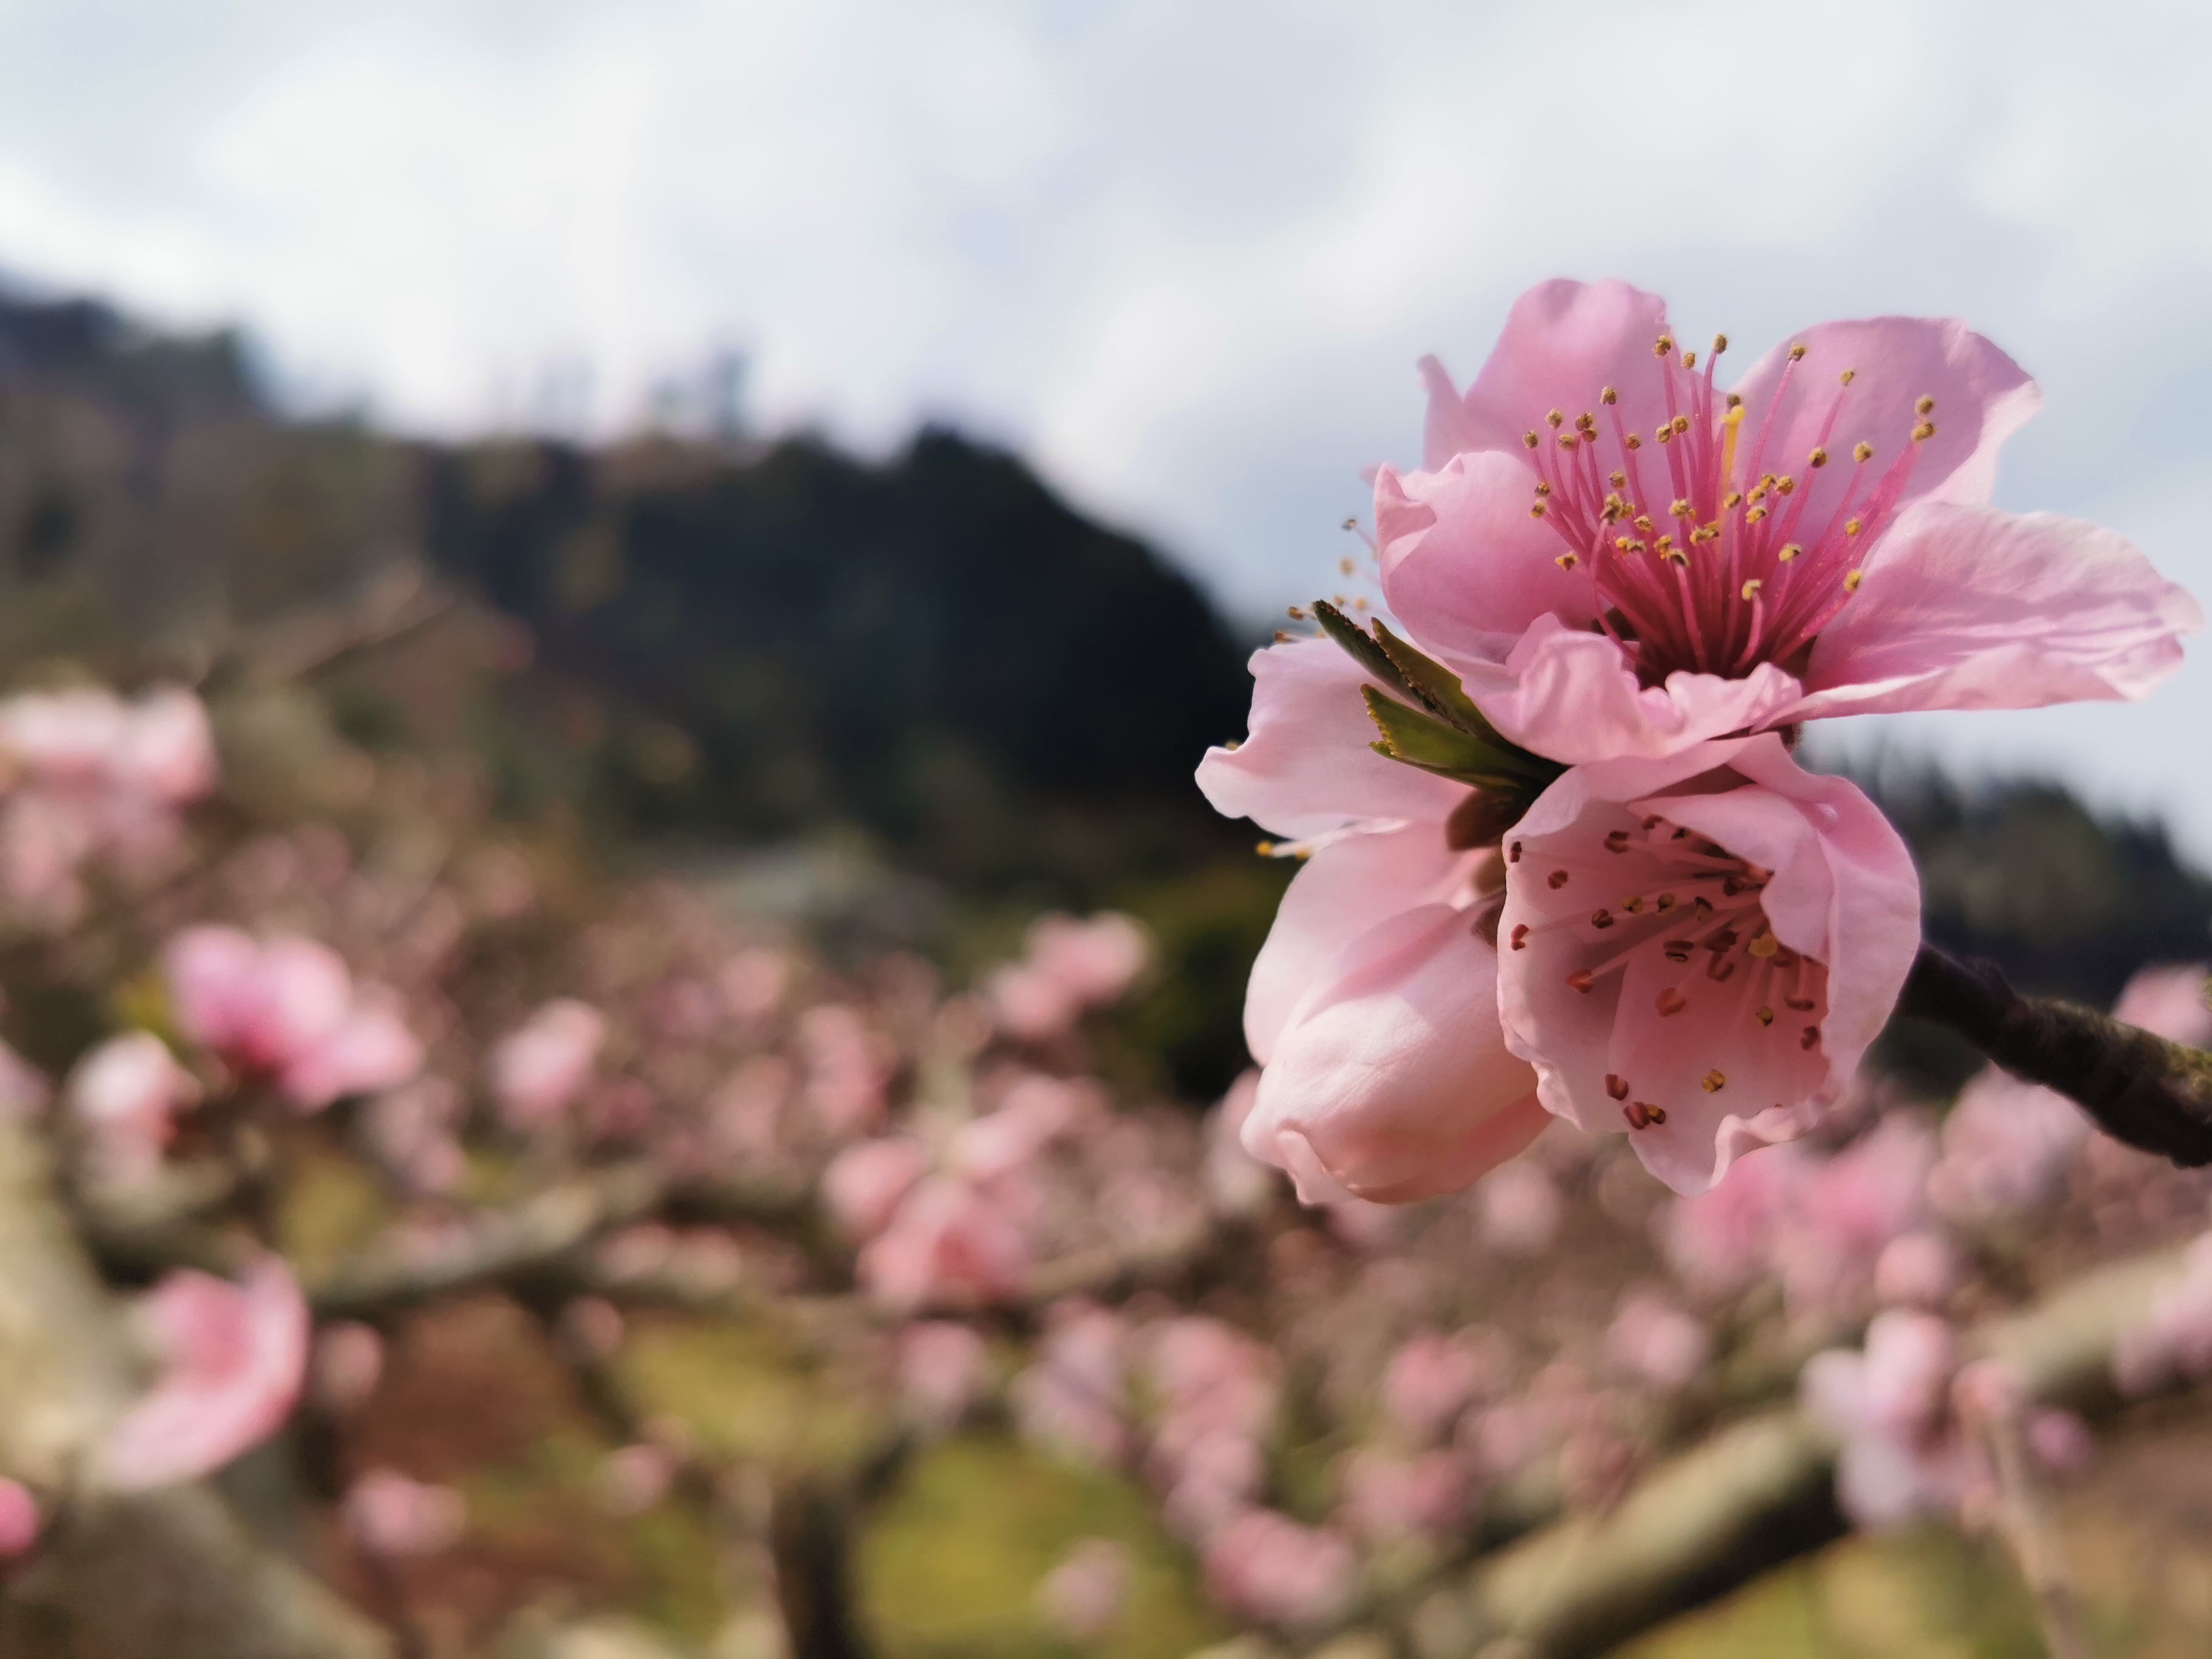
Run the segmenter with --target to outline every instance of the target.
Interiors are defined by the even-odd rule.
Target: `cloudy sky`
[[[1744,354],[1820,318],[1895,310],[1965,315],[2039,374],[2049,407],[2009,450],[1999,500],[2103,520],[2135,537],[2170,574],[2212,596],[2212,124],[2202,119],[2212,15],[2191,6],[1862,0],[1845,7],[1577,0],[1571,5],[1203,0],[990,4],[931,0],[0,0],[0,265],[40,283],[98,289],[167,322],[243,321],[295,397],[428,431],[551,421],[605,431],[641,418],[654,386],[725,349],[747,354],[756,422],[813,424],[877,450],[934,416],[1019,447],[1082,504],[1155,536],[1248,617],[1329,587],[1364,465],[1416,454],[1420,353],[1472,374],[1516,291],[1546,275],[1623,275],[1668,294],[1686,337],[1724,328]],[[2146,707],[1857,723],[1846,741],[1937,753],[1961,766],[2057,772],[2117,808],[2165,810],[2200,861],[2212,864],[2212,647]]]

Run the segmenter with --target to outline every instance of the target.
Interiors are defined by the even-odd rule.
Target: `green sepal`
[[[1371,747],[1386,757],[1475,787],[1520,793],[1534,781],[1527,763],[1534,757],[1489,743],[1431,714],[1395,700],[1374,686],[1362,686],[1361,692],[1370,714],[1382,736]]]
[[[1397,636],[1378,620],[1374,625],[1376,647],[1391,663],[1400,681],[1408,685],[1417,697],[1446,721],[1495,745],[1505,743],[1465,691],[1458,677]]]
[[[1375,678],[1417,697],[1420,695],[1377,640],[1334,605],[1316,599],[1310,609],[1327,635]]]

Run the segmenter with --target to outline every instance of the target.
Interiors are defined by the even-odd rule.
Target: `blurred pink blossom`
[[[1877,1315],[1868,1328],[1863,1351],[1830,1350],[1811,1357],[1800,1376],[1806,1409],[1838,1438],[1838,1498],[1846,1513],[1862,1528],[1884,1528],[1923,1516],[1950,1515],[1975,1495],[1986,1479],[1978,1458],[1959,1437],[1946,1410],[1960,1357],[1954,1328],[1939,1317],[1914,1310],[1892,1310]]]
[[[343,1528],[362,1547],[376,1555],[392,1558],[428,1556],[444,1551],[458,1540],[465,1523],[466,1506],[463,1494],[451,1487],[422,1483],[386,1468],[363,1474],[348,1490],[339,1507]]]
[[[1218,1530],[1204,1553],[1204,1568],[1208,1591],[1224,1606],[1243,1616],[1290,1630],[1312,1629],[1328,1624],[1346,1611],[1357,1587],[1358,1561],[1350,1543],[1334,1530],[1306,1527],[1274,1510],[1257,1508],[1244,1510]]]
[[[1237,1078],[1220,1103],[1207,1115],[1203,1130],[1204,1152],[1203,1176],[1209,1201],[1217,1212],[1228,1216],[1251,1217],[1263,1211],[1279,1190],[1279,1176],[1272,1168],[1252,1157],[1242,1146],[1241,1131],[1256,1101],[1260,1072],[1249,1068]]]
[[[949,1432],[989,1387],[990,1368],[988,1351],[982,1338],[968,1325],[949,1321],[925,1321],[907,1325],[897,1339],[897,1368],[902,1407],[909,1418],[935,1433]]]
[[[1121,1316],[1079,1297],[1054,1303],[1046,1314],[1045,1329],[1032,1364],[1014,1378],[1009,1392],[1016,1422],[1025,1439],[1079,1462],[1103,1466],[1119,1463],[1127,1453],[1126,1363],[1130,1333]]]
[[[235,928],[210,925],[190,927],[171,939],[163,955],[171,1003],[182,1032],[247,1075],[268,1076],[300,1111],[318,1111],[342,1096],[392,1088],[414,1076],[423,1062],[421,1045],[407,1029],[389,994],[375,988],[356,988],[343,961],[323,944],[286,935],[259,942]]]
[[[162,1486],[211,1473],[273,1434],[289,1416],[302,1389],[308,1356],[309,1314],[298,1284],[282,1259],[270,1255],[254,1263],[237,1285],[190,1269],[167,1273],[141,1301],[138,1312],[163,1367],[155,1386],[118,1423],[107,1438],[100,1460],[106,1485],[126,1491]]]
[[[1477,1184],[1474,1192],[1481,1235],[1487,1246],[1504,1255],[1527,1257],[1541,1255],[1554,1242],[1565,1217],[1565,1206],[1554,1182],[1540,1166],[1528,1159],[1518,1159],[1494,1171]]]
[[[667,1449],[650,1443],[637,1443],[611,1452],[601,1464],[598,1484],[599,1500],[612,1514],[634,1517],[659,1503],[672,1486],[680,1465]]]
[[[2147,1314],[2123,1330],[2116,1345],[2112,1369],[2117,1385],[2128,1397],[2141,1398],[2180,1381],[2195,1381],[2212,1375],[2212,1233],[2205,1233],[2190,1245],[2180,1275],[2156,1295]]]
[[[22,1058],[13,1048],[0,1041],[0,1121],[29,1121],[42,1116],[50,1103],[53,1087],[46,1075]]]
[[[574,1360],[600,1363],[612,1357],[621,1346],[626,1328],[624,1317],[617,1305],[601,1297],[584,1297],[569,1301],[562,1310],[556,1328],[561,1348]]]
[[[1015,1296],[1026,1282],[1030,1264],[1030,1243],[1016,1223],[987,1194],[957,1178],[933,1175],[922,1180],[902,1199],[887,1226],[860,1251],[855,1275],[873,1300],[890,1310],[909,1313],[931,1308],[971,1309]]]
[[[740,951],[726,961],[717,976],[717,985],[725,1009],[740,1021],[757,1020],[775,1012],[781,1004],[788,990],[792,975],[790,961],[784,952],[768,946],[754,946]]]
[[[382,1375],[385,1356],[384,1340],[373,1326],[349,1319],[326,1325],[315,1336],[311,1371],[313,1397],[325,1409],[339,1415],[349,1414],[362,1407],[373,1395]]]
[[[1428,1442],[1443,1438],[1474,1395],[1483,1378],[1482,1366],[1466,1344],[1438,1332],[1426,1330],[1407,1339],[1393,1354],[1382,1378],[1382,1398],[1385,1411],[1400,1428],[1415,1441]]]
[[[1152,959],[1151,940],[1141,925],[1128,916],[1107,911],[1085,921],[1055,913],[1039,918],[1030,928],[1024,959],[994,972],[983,989],[998,1028],[1018,1040],[1040,1041],[1067,1030],[1084,1012],[1117,1001],[1143,973]]]
[[[1126,1606],[1134,1571],[1127,1547],[1113,1540],[1090,1537],[1077,1541],[1040,1585],[1039,1595],[1048,1619],[1060,1634],[1080,1642],[1094,1641],[1108,1633],[1120,1620]]]
[[[1365,1448],[1350,1454],[1341,1468],[1345,1524],[1361,1536],[1379,1540],[1406,1537],[1443,1539],[1452,1534],[1464,1517],[1469,1492],[1467,1472],[1457,1457],[1441,1449],[1403,1457]]]
[[[2124,988],[2112,1011],[2115,1018],[2136,1025],[2174,1042],[2194,1047],[2212,1046],[2212,1005],[2208,1005],[2208,969],[2203,963],[2177,966],[2150,966],[2136,971]]]
[[[1934,1139],[1925,1123],[1915,1115],[1896,1111],[1879,1120],[1870,1130],[1829,1157],[1807,1157],[1796,1164],[1799,1178],[1788,1207],[1776,1219],[1774,1253],[1793,1310],[1849,1310],[1869,1293],[1882,1251],[1890,1242],[1918,1227],[1926,1217],[1925,1182],[1936,1158]]]
[[[890,1048],[855,1009],[843,1005],[823,1004],[808,1008],[799,1018],[797,1037],[805,1067],[804,1098],[823,1130],[841,1139],[866,1128],[883,1115],[885,1089],[895,1068]]]
[[[843,1150],[830,1163],[820,1182],[820,1194],[828,1216],[842,1237],[862,1243],[881,1233],[890,1223],[902,1201],[930,1170],[933,1159],[927,1147],[911,1138],[899,1137],[857,1142]]]
[[[511,1129],[526,1132],[545,1127],[558,1120],[581,1094],[591,1079],[608,1030],[605,1018],[598,1009],[574,999],[561,998],[545,1003],[523,1025],[499,1041],[489,1052],[485,1064],[489,1086],[501,1121]]]
[[[1100,1091],[1096,1085],[1030,1073],[1022,1076],[1003,1094],[994,1109],[963,1125],[952,1139],[946,1155],[947,1167],[971,1180],[987,1184],[1027,1166],[1054,1142],[1075,1131],[1088,1115],[1098,1110]]]
[[[108,1039],[80,1059],[65,1084],[67,1109],[83,1133],[95,1175],[102,1180],[128,1183],[149,1179],[158,1169],[163,1151],[174,1135],[176,1115],[197,1103],[203,1094],[199,1081],[177,1062],[166,1044],[149,1031],[131,1031]]]
[[[36,1541],[42,1524],[37,1503],[27,1488],[11,1479],[0,1476],[0,1561],[12,1560],[26,1553]]]
[[[1702,1322],[1646,1286],[1632,1289],[1623,1298],[1606,1336],[1607,1355],[1615,1366],[1630,1376],[1662,1390],[1679,1390],[1698,1378],[1711,1355],[1712,1332]]]
[[[1883,1248],[1875,1268],[1874,1287],[1877,1299],[1885,1304],[1938,1307],[1949,1297],[1963,1276],[1963,1265],[1955,1247],[1938,1231],[1915,1231],[1897,1237]]]

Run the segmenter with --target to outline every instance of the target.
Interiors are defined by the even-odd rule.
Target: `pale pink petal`
[[[126,1179],[149,1174],[160,1162],[161,1152],[174,1135],[174,1115],[198,1102],[202,1091],[197,1079],[176,1062],[165,1043],[150,1033],[133,1030],[107,1040],[80,1060],[67,1080],[66,1097],[69,1111],[88,1136],[93,1157],[111,1176]]]
[[[252,937],[233,927],[209,925],[187,928],[171,939],[162,956],[171,1007],[179,1030],[195,1042],[219,1051],[238,1044],[255,1015],[260,949]]]
[[[131,710],[118,742],[115,764],[118,782],[161,802],[181,805],[211,793],[219,778],[219,763],[206,708],[198,697],[179,686],[159,687],[144,695]]]
[[[1653,343],[1668,331],[1665,301],[1613,279],[1590,284],[1556,278],[1528,289],[1515,302],[1496,348],[1463,397],[1454,396],[1449,379],[1432,358],[1420,365],[1431,396],[1425,443],[1425,466],[1437,471],[1455,453],[1473,450],[1519,451],[1524,431],[1543,428],[1547,414],[1556,409],[1568,417],[1601,410],[1600,392],[1608,385],[1618,389],[1619,411],[1631,430],[1649,430],[1668,413],[1661,384],[1653,371]]]
[[[1280,904],[1249,981],[1244,1020],[1247,1042],[1255,1060],[1267,1063],[1294,1007],[1333,968],[1344,949],[1381,919],[1419,906],[1448,901],[1463,881],[1471,859],[1446,847],[1441,824],[1425,821],[1394,831],[1352,834],[1323,846],[1304,860]]]
[[[270,939],[261,947],[259,1026],[246,1035],[246,1043],[260,1063],[278,1068],[337,1030],[343,1022],[353,1000],[352,979],[344,962],[334,951],[317,941],[289,936]]]
[[[1247,737],[1240,746],[1210,749],[1198,769],[1199,786],[1216,809],[1225,816],[1249,817],[1276,835],[1299,839],[1318,836],[1375,818],[1443,820],[1466,793],[1463,787],[1382,756],[1369,747],[1378,737],[1358,688],[1373,683],[1344,650],[1325,637],[1275,645],[1255,653],[1250,664],[1256,684]]]
[[[845,1237],[858,1242],[872,1238],[887,1226],[903,1198],[927,1172],[933,1160],[921,1143],[905,1137],[861,1141],[842,1151],[824,1170],[820,1187],[823,1205],[833,1224]]]
[[[2112,1011],[2115,1018],[2136,1025],[2172,1042],[2199,1048],[2212,1045],[2212,1004],[2208,1004],[2208,993],[2212,993],[2204,963],[2151,968],[2141,969],[2129,980]]]
[[[416,1557],[437,1553],[450,1547],[459,1536],[466,1522],[464,1494],[452,1488],[418,1482],[393,1470],[380,1468],[363,1474],[349,1489],[340,1505],[341,1522],[348,1534],[371,1553],[391,1557]]]
[[[280,1072],[278,1084],[296,1109],[305,1114],[320,1110],[339,1098],[395,1087],[416,1076],[423,1063],[424,1050],[391,1003],[365,992],[337,1025],[291,1060]]]
[[[1375,1201],[1407,1201],[1461,1188],[1525,1147],[1545,1122],[1532,1097],[1533,1073],[1507,1053],[1497,1021],[1497,953],[1479,937],[1468,914],[1437,903],[1390,916],[1358,938],[1295,1009],[1262,1075],[1256,1105],[1244,1128],[1244,1143],[1255,1157],[1287,1166],[1286,1145],[1302,1143],[1350,1192]]]
[[[24,1486],[12,1480],[0,1476],[0,1561],[11,1560],[27,1553],[36,1541],[42,1524],[36,1500]]]
[[[486,1060],[487,1082],[502,1122],[511,1128],[526,1131],[550,1125],[573,1104],[591,1080],[608,1029],[605,1016],[597,1009],[575,999],[560,998],[541,1006],[523,1026],[497,1042]]]
[[[1439,471],[1401,475],[1388,466],[1378,469],[1374,487],[1374,513],[1383,592],[1391,613],[1423,648],[1477,661],[1503,660],[1516,636],[1540,616],[1554,615],[1582,626],[1595,617],[1595,589],[1584,576],[1559,567],[1563,544],[1550,526],[1529,515],[1536,475],[1518,456],[1494,452],[1458,455]]]
[[[1111,1539],[1087,1538],[1078,1541],[1040,1586],[1039,1595],[1048,1618],[1059,1632],[1081,1642],[1091,1642],[1103,1636],[1120,1621],[1132,1584],[1134,1567],[1127,1547]]]
[[[155,1387],[115,1426],[102,1451],[102,1469],[107,1485],[120,1490],[143,1489],[197,1478],[221,1468],[276,1431],[291,1412],[302,1388],[308,1354],[309,1313],[297,1282],[280,1258],[264,1257],[235,1285],[187,1269],[167,1274],[142,1302],[143,1313],[165,1364]]]
[[[1784,718],[1933,708],[2030,708],[2075,700],[2140,699],[2179,665],[2182,635],[2200,630],[2203,615],[2193,598],[2162,577],[2124,538],[2097,526],[2043,514],[2014,515],[1991,508],[1931,502],[1908,514],[1875,550],[1860,588],[1817,640],[1806,676],[1807,695]]]
[[[963,1182],[935,1176],[922,1182],[903,1199],[888,1227],[862,1249],[855,1273],[861,1285],[879,1305],[901,1313],[932,1307],[974,1308],[1018,1293],[1030,1267],[1030,1242],[1003,1208]]]
[[[1918,945],[1918,883],[1907,849],[1878,811],[1848,781],[1802,772],[1771,736],[1711,745],[1662,763],[1618,762],[1571,770],[1540,797],[1509,839],[1507,898],[1501,921],[1500,1006],[1508,1045],[1538,1066],[1545,1105],[1595,1133],[1633,1127],[1633,1146],[1650,1169],[1680,1193],[1704,1191],[1741,1152],[1802,1133],[1812,1113],[1839,1096],[1893,1007]],[[1677,849],[1676,828],[1771,874],[1726,938],[1694,910],[1703,883],[1719,883],[1718,865]],[[1762,924],[1791,956],[1747,954]],[[1723,763],[1733,770],[1692,788],[1674,789]]]
[[[1781,341],[1751,368],[1735,390],[1744,400],[1738,475],[1792,474],[1811,495],[1803,521],[1824,524],[1843,499],[1852,470],[1840,462],[1862,441],[1875,448],[1869,469],[1877,472],[1905,451],[1922,418],[1916,402],[1931,396],[1934,434],[1921,443],[1902,499],[1986,502],[1995,483],[1997,450],[2041,405],[2039,389],[2004,352],[1956,319],[1892,317],[1820,324]],[[1808,467],[1808,457],[1822,444],[1838,459],[1823,469]],[[1782,389],[1790,349],[1797,343],[1806,350]]]

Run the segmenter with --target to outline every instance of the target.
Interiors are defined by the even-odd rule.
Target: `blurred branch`
[[[167,1659],[388,1659],[387,1639],[289,1561],[258,1546],[211,1490],[200,1484],[130,1494],[100,1490],[89,1473],[107,1431],[138,1394],[140,1365],[119,1313],[105,1293],[58,1200],[47,1158],[25,1126],[0,1117],[0,1469],[37,1492],[50,1520],[35,1553],[0,1589],[0,1651],[27,1659],[137,1659],[156,1652]]]
[[[859,1628],[855,1614],[859,1599],[851,1583],[852,1532],[848,1500],[817,1474],[798,1474],[781,1479],[775,1490],[769,1531],[777,1595],[793,1659],[869,1659],[874,1651]]]
[[[1990,962],[1961,963],[1933,945],[1923,944],[1901,997],[1898,1011],[1947,1027],[1968,1040],[2003,1068],[2025,1080],[2051,1088],[2079,1103],[2109,1134],[2128,1145],[2161,1155],[2186,1168],[2212,1164],[2212,1054],[2179,1045],[2094,1011],[2052,1000],[2021,996]]]
[[[1802,1410],[1786,1407],[1746,1419],[1652,1472],[1607,1514],[1565,1519],[1478,1563],[1460,1583],[1431,1595],[1411,1616],[1413,1646],[1424,1659],[1464,1659],[1490,1650],[1525,1659],[1578,1659],[1602,1653],[1662,1620],[1723,1594],[1776,1565],[1841,1536],[1845,1525],[1832,1500],[1834,1443]],[[2172,1249],[2082,1277],[2032,1309],[1972,1332],[1970,1351],[2006,1361],[2019,1378],[2027,1400],[2095,1410],[2117,1403],[2109,1375],[2113,1345],[2181,1268],[2182,1253]]]

